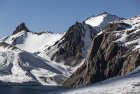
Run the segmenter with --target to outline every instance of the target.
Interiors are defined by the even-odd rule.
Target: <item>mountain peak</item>
[[[98,15],[112,15],[110,13],[106,12],[102,12],[102,13]]]
[[[104,28],[105,27],[107,27],[105,26],[109,24],[108,23],[119,20],[123,19],[115,15],[110,14],[106,12],[104,12],[96,16],[92,16],[87,19],[86,18],[85,24],[87,24],[95,28],[97,31]]]
[[[19,25],[18,25],[13,33],[14,34],[18,33],[24,30],[25,32],[29,32],[29,30],[26,26],[24,22],[23,22]]]

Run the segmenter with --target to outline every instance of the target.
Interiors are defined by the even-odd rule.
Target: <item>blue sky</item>
[[[140,0],[0,0],[0,38],[11,34],[13,32],[17,25],[21,23],[21,22],[25,22],[28,28],[33,31],[37,32],[42,31],[62,32],[63,32],[67,30],[69,27],[69,26],[73,24],[77,21],[82,21],[84,20],[88,17],[93,15],[97,15],[105,11],[112,14],[117,15],[121,17],[129,18],[138,15],[140,15]]]

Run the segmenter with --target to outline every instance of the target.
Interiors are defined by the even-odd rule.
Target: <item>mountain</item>
[[[93,39],[96,34],[100,32],[99,29],[102,29],[109,24],[109,22],[115,21],[123,19],[123,18],[118,17],[105,12],[97,16],[91,17],[81,23],[79,22],[77,22],[69,28],[63,37],[52,46],[51,46],[47,48],[43,51],[41,52],[41,56],[50,58],[50,60],[52,60],[56,62],[63,62],[65,65],[72,66],[72,67],[77,65],[80,64],[87,55],[89,47],[90,47]],[[97,20],[100,19],[100,24],[97,24],[98,23]],[[96,23],[96,27],[95,26]]]
[[[139,49],[140,49],[139,43],[140,37],[140,16],[136,16],[136,17],[126,20],[124,20],[112,22],[106,26],[103,30],[94,37],[91,48],[90,47],[89,51],[88,55],[87,55],[83,65],[79,68],[65,81],[63,83],[64,86],[69,86],[73,87],[84,86],[98,82],[116,76],[121,76],[125,75],[140,66],[140,53]]]
[[[71,26],[62,38],[53,45],[44,50],[44,54],[52,60],[56,62],[63,62],[65,65],[74,66],[78,64],[83,60],[87,53],[87,51],[91,44],[93,38],[96,33],[96,30],[95,30],[90,26],[83,23],[76,22],[75,24]]]
[[[8,68],[4,69],[9,72],[7,74],[1,70],[3,76],[0,76],[0,81],[4,82],[5,83],[7,82],[13,84],[25,83],[31,85],[31,83],[33,83],[39,85],[60,85],[61,82],[65,80],[82,65],[85,61],[85,56],[86,58],[89,52],[89,48],[93,45],[91,45],[94,38],[100,31],[102,29],[110,23],[110,22],[115,21],[121,20],[122,18],[112,15],[108,13],[102,13],[102,14],[92,17],[91,17],[86,20],[82,22],[77,22],[68,29],[67,32],[56,34],[55,34],[51,32],[42,32],[38,33],[34,32],[31,31],[27,28],[25,23],[21,23],[14,31],[12,35],[2,39],[1,44],[2,50],[0,51],[1,55],[1,59],[2,69],[4,65]],[[93,23],[97,24],[96,21],[101,17],[102,17],[102,21],[100,21],[100,24],[96,25],[96,28],[93,24]],[[7,62],[8,64],[6,65],[2,62]],[[22,74],[23,78],[22,78],[18,75]],[[19,51],[18,52],[13,49],[18,49]],[[21,70],[17,72],[16,68],[17,69]],[[9,80],[6,80],[10,78],[13,78]],[[9,57],[9,54],[13,54],[11,55]],[[12,56],[16,56],[17,57],[12,57]],[[15,71],[11,70],[15,69]]]
[[[25,23],[21,23],[14,31],[13,34],[7,37],[0,40],[0,84],[3,85],[60,85],[70,87],[80,87],[89,85],[93,84],[95,87],[94,83],[100,84],[101,81],[114,77],[117,77],[114,79],[120,79],[116,76],[125,77],[122,79],[127,79],[126,75],[140,66],[140,56],[139,52],[140,46],[139,47],[140,35],[140,15],[133,18],[127,19],[121,18],[110,14],[105,12],[99,15],[90,17],[82,22],[77,22],[70,26],[66,32],[57,34],[50,32],[42,32],[38,33],[31,31],[26,27]],[[125,80],[117,80],[121,82]],[[112,81],[116,81],[116,80],[109,80]]]
[[[59,34],[55,34],[51,32],[43,32],[35,33],[30,31],[25,25],[25,23],[21,23],[16,29],[11,36],[9,36],[3,39],[3,42],[5,42],[9,44],[13,45],[23,50],[34,53],[35,52],[36,52],[41,49],[43,49],[46,45],[47,47],[51,45],[52,45],[63,36],[64,33]]]
[[[29,53],[18,48],[12,45],[8,44],[4,42],[0,42],[0,84],[3,85],[57,85],[68,77],[68,76],[69,75],[65,74],[69,72],[64,68],[58,65],[53,64],[46,60],[45,60],[42,58],[31,53]]]

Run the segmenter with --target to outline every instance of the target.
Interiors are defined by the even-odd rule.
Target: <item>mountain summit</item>
[[[95,29],[99,31],[99,30],[104,28],[105,27],[111,22],[119,20],[123,20],[125,18],[121,18],[115,15],[110,14],[106,12],[104,12],[96,16],[92,16],[86,19],[85,22],[86,24],[90,25]]]
[[[13,31],[13,35],[22,31],[29,32],[30,31],[26,26],[24,22],[22,23],[18,26],[16,28],[14,32]]]

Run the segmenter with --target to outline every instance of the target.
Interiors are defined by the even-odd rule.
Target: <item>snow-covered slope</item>
[[[22,69],[19,62],[18,61],[19,58],[18,53],[22,51],[21,50],[13,46],[3,42],[1,42],[0,45],[0,81],[4,82],[5,83],[19,83],[30,82],[35,82],[36,84],[36,81],[31,77],[27,74],[27,72]],[[32,83],[28,83],[30,84]]]
[[[108,25],[108,23],[114,21],[120,20],[124,19],[116,16],[117,15],[112,15],[106,12],[103,13],[97,16],[93,16],[88,18],[85,22],[86,24],[90,25],[97,30],[103,29],[104,27]]]
[[[50,46],[52,45],[57,41],[63,36],[63,33],[59,34],[55,34],[48,32],[39,33],[27,32],[23,30],[24,31],[19,32],[4,39],[3,38],[4,42],[5,42],[9,44],[15,45],[17,47],[23,50],[30,52],[32,52],[32,53],[37,51],[41,49],[44,49],[42,48],[46,46]]]
[[[115,31],[116,33],[116,37],[117,37],[119,38],[115,41],[122,44],[120,45],[126,46],[124,47],[128,47],[132,46],[134,48],[132,49],[136,51],[139,50],[140,52],[140,34],[139,36],[140,32],[140,16],[136,16],[136,17],[126,20],[121,21],[127,24],[131,25],[131,27],[123,31]]]
[[[74,89],[71,89],[63,91],[59,91],[51,93],[49,94],[140,94],[140,67],[136,69],[132,72],[124,76],[119,76],[112,78],[106,80],[92,85],[90,86]]]
[[[30,53],[23,51],[16,47],[3,42],[1,42],[0,45],[0,82],[2,82],[8,84],[14,84],[14,85],[18,84],[22,84],[22,85],[26,83],[26,85],[34,85],[32,84],[41,85],[57,85],[68,77],[68,71],[64,68],[58,65],[53,64],[46,60],[42,59],[42,58]]]

